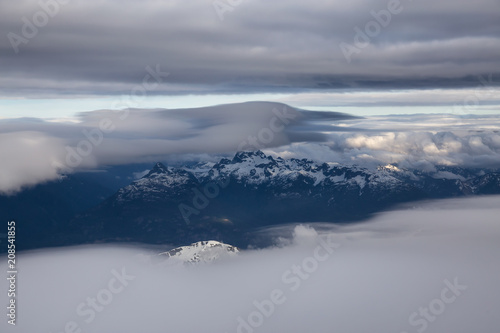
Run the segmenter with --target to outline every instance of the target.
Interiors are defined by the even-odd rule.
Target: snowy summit
[[[233,246],[216,241],[200,241],[187,246],[178,247],[166,252],[160,253],[159,256],[167,256],[170,258],[174,258],[183,262],[187,263],[210,262],[226,257],[236,256],[239,252],[238,248]]]

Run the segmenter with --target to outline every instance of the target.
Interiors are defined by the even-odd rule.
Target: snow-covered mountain
[[[182,167],[170,167],[158,162],[150,172],[143,177],[122,188],[96,208],[74,221],[75,228],[83,227],[82,234],[92,239],[184,244],[203,239],[227,240],[231,243],[241,247],[248,244],[251,231],[257,228],[276,224],[300,222],[346,222],[364,219],[375,213],[399,203],[432,198],[442,198],[467,195],[500,193],[500,173],[484,170],[473,170],[440,166],[429,172],[405,169],[395,165],[388,165],[372,170],[356,166],[347,166],[334,163],[320,163],[305,159],[290,159],[274,158],[260,151],[236,153],[232,159],[224,158],[216,163],[204,163]]]
[[[158,254],[161,256],[165,256],[179,260],[185,263],[194,263],[205,262],[203,263],[211,262],[228,257],[233,257],[239,253],[239,249],[236,247],[216,241],[200,241],[187,246],[183,246]]]
[[[238,152],[233,159],[224,159],[210,166],[204,163],[205,168],[173,168],[157,163],[150,173],[119,191],[115,200],[125,202],[131,199],[140,198],[147,201],[174,197],[183,191],[171,190],[207,184],[217,184],[221,187],[228,186],[231,182],[241,184],[247,188],[266,187],[273,190],[277,197],[296,196],[301,188],[308,187],[317,189],[332,186],[356,189],[360,196],[366,189],[375,189],[390,188],[396,190],[405,187],[405,183],[383,168],[376,172],[371,172],[366,169],[355,167],[347,167],[334,164],[320,163],[304,159],[292,159],[286,160],[265,155],[262,151],[254,152]]]

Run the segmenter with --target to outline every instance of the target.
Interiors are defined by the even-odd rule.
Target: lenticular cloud
[[[267,149],[269,153],[280,154],[284,157],[301,157],[319,161],[374,166],[397,163],[404,167],[431,170],[437,165],[457,166],[475,168],[500,168],[500,141],[498,116],[479,116],[470,118],[436,115],[370,117],[363,119],[337,113],[303,111],[279,103],[253,102],[192,109],[162,110],[140,110],[96,111],[82,114],[79,123],[57,123],[24,119],[0,121],[0,152],[4,162],[0,167],[0,193],[10,193],[18,191],[24,187],[55,179],[61,173],[102,167],[108,165],[124,165],[142,162],[152,163],[175,158],[183,160],[201,156],[205,159],[218,154],[232,154],[239,150]]]

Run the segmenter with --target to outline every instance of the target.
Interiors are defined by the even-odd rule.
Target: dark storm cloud
[[[477,85],[477,75],[498,73],[500,46],[500,3],[494,0],[466,1],[401,1],[399,9],[370,41],[351,57],[351,63],[347,62],[339,45],[343,43],[355,46],[355,27],[362,29],[375,18],[369,13],[388,9],[388,0],[339,2],[335,1],[245,1],[224,13],[224,20],[220,21],[212,1],[160,1],[74,0],[62,5],[34,35],[18,45],[18,54],[14,52],[8,34],[14,33],[22,37],[23,17],[32,22],[41,8],[37,1],[26,0],[0,3],[0,51],[2,65],[0,69],[0,93],[5,96],[27,96],[78,94],[108,94],[129,93],[132,86],[143,78],[146,66],[159,66],[172,74],[153,94],[179,94],[193,92],[250,92],[295,91],[308,88],[340,88],[357,87],[380,88],[461,87]]]

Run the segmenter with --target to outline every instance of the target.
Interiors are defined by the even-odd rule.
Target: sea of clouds
[[[118,246],[76,247],[18,253],[17,310],[17,323],[15,327],[7,324],[7,315],[0,323],[1,332],[90,332],[94,333],[179,332],[393,332],[464,332],[497,333],[499,325],[500,298],[498,254],[500,250],[499,196],[417,203],[378,215],[368,222],[341,226],[322,224],[276,227],[259,233],[275,239],[275,246],[262,249],[245,249],[239,256],[210,264],[187,266],[157,259],[156,253],[169,249],[168,245],[158,249]],[[1,297],[5,315],[8,295],[3,291]],[[8,290],[7,279],[1,279],[0,290]],[[1,260],[0,270],[7,272],[6,260]]]

